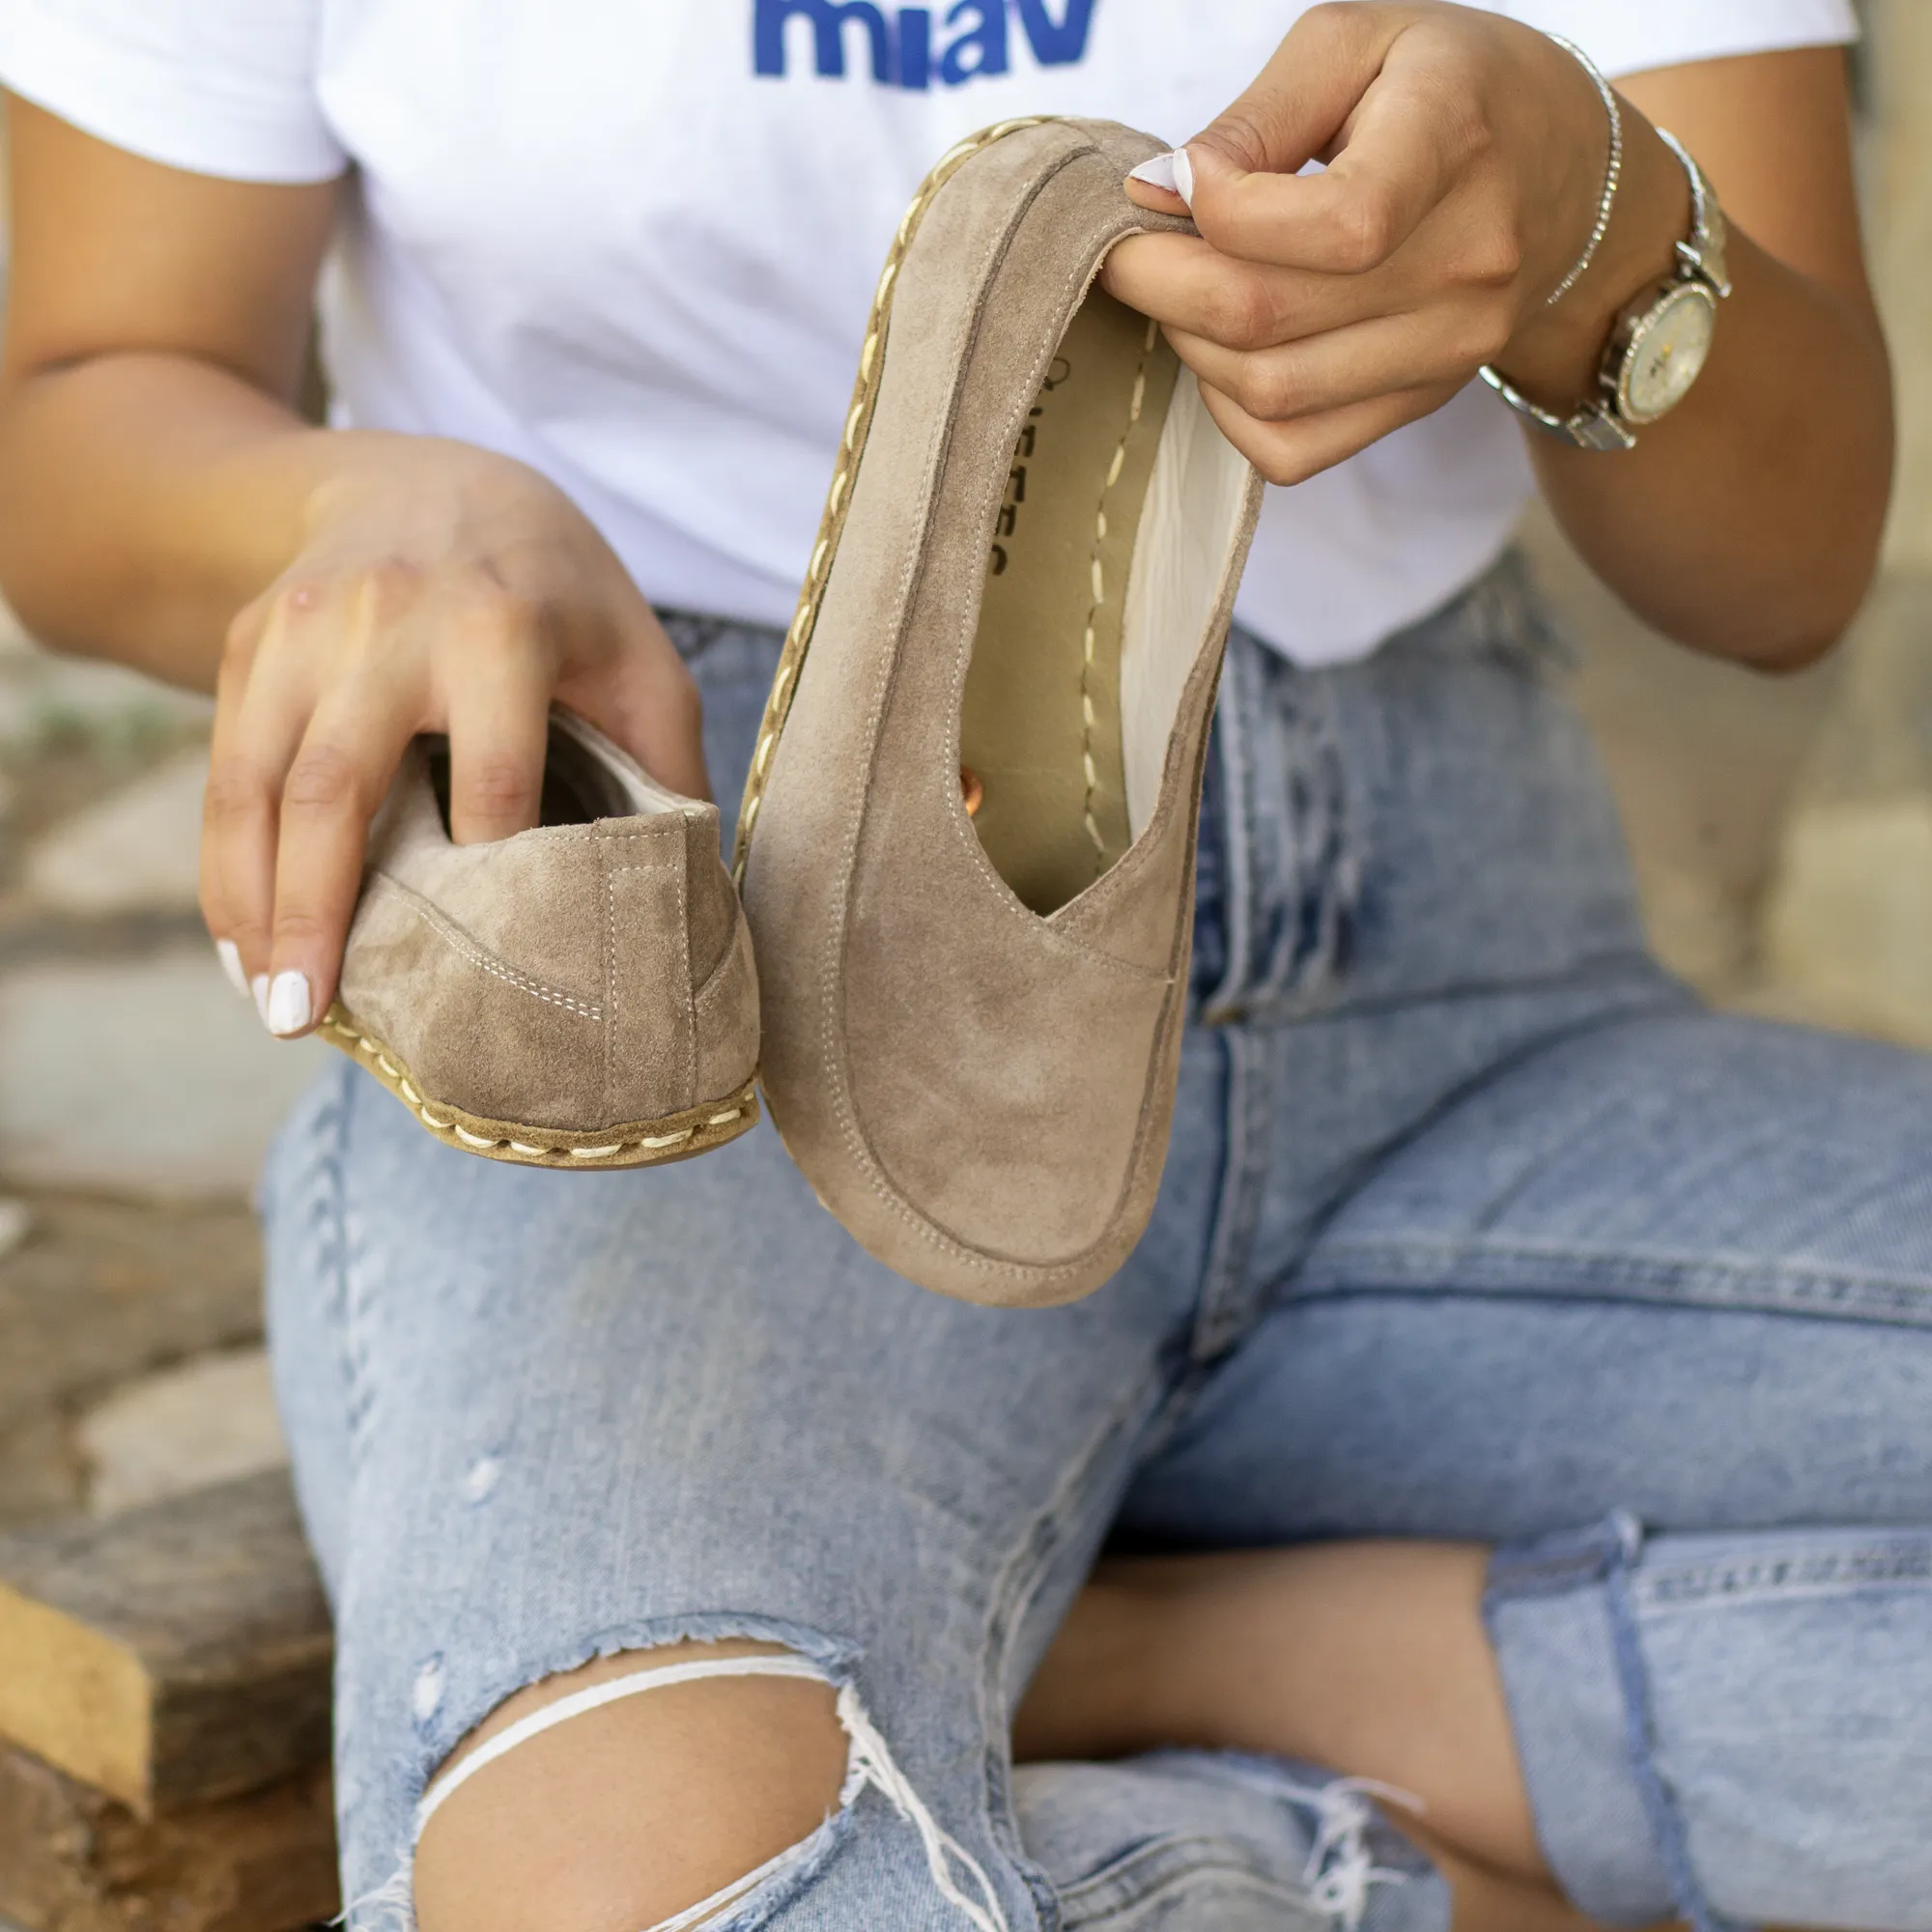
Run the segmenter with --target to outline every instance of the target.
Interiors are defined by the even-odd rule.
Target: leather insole
[[[1026,905],[1044,916],[1069,901],[1118,861],[1131,843],[1123,772],[1120,668],[1124,604],[1136,539],[1179,363],[1155,326],[1094,287],[1069,327],[1017,444],[995,539],[963,701],[961,760],[984,787],[974,824],[990,861]]]

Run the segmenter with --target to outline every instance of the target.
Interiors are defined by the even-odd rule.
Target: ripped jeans
[[[1204,832],[1196,995],[1161,1205],[1131,1264],[1089,1301],[1050,1312],[986,1312],[920,1293],[870,1262],[817,1207],[770,1130],[661,1173],[562,1176],[480,1162],[440,1146],[352,1066],[329,1070],[281,1135],[266,1182],[273,1350],[303,1505],[338,1617],[338,1789],[347,1895],[406,1900],[415,1806],[451,1747],[516,1690],[600,1655],[724,1634],[774,1640],[842,1690],[854,1768],[838,1814],[706,1920],[777,1932],[1317,1927],[1441,1932],[1447,1889],[1357,1793],[1321,1769],[1196,1753],[1012,1769],[1009,1718],[1055,1627],[1102,1547],[1225,1548],[1366,1536],[1466,1539],[1495,1547],[1487,1611],[1543,1847],[1571,1897],[1596,1918],[1932,1929],[1932,1062],[1875,1044],[1704,1012],[1647,958],[1611,810],[1520,570],[1511,561],[1364,665],[1304,672],[1237,636],[1231,649]],[[727,798],[745,765],[779,639],[703,620],[672,620],[704,692],[713,775]]]

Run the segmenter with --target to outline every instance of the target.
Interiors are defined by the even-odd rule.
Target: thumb
[[[1293,174],[1341,146],[1356,106],[1378,74],[1387,50],[1410,21],[1413,9],[1362,5],[1326,5],[1313,9],[1296,22],[1254,83],[1186,147],[1193,172],[1225,179],[1232,174]]]

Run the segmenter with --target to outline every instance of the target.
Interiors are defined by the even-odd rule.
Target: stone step
[[[98,1521],[68,1522],[0,1538],[0,1736],[149,1824],[255,1793],[326,1764],[328,1749],[331,1638],[325,1601],[301,1533],[288,1478],[278,1471],[228,1483]]]

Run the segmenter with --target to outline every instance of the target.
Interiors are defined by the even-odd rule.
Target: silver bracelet
[[[1553,31],[1546,37],[1571,54],[1585,69],[1595,85],[1606,110],[1609,123],[1609,149],[1607,170],[1594,226],[1582,252],[1572,269],[1547,299],[1547,306],[1554,306],[1586,272],[1609,226],[1620,181],[1623,156],[1623,137],[1620,109],[1614,90],[1589,56],[1578,45]]]

